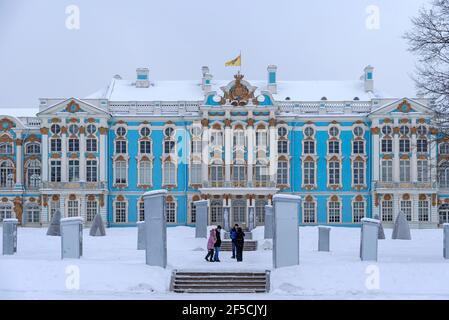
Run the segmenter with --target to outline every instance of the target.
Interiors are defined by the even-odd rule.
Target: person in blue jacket
[[[237,232],[237,228],[240,226],[237,224],[235,224],[233,228],[230,231],[230,236],[232,243],[232,257],[230,258],[235,259],[236,257],[236,244]]]

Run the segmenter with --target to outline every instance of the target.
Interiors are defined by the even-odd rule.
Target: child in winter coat
[[[214,256],[214,246],[217,239],[216,236],[216,228],[215,230],[214,228],[210,230],[210,235],[207,243],[207,247],[208,253],[205,258],[206,261],[214,262],[213,258]],[[210,256],[210,260],[208,259]]]

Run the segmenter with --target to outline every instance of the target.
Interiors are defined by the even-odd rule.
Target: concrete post
[[[198,238],[207,238],[207,232],[208,216],[207,211],[208,213],[208,201],[206,200],[202,200],[198,201],[195,201],[194,204],[196,208],[196,220],[195,237]]]
[[[166,221],[165,207],[167,190],[156,190],[147,192],[143,195],[145,216],[146,260],[146,264],[152,266],[157,266],[165,268],[167,264]]]
[[[8,219],[4,219],[3,222],[3,255],[12,255],[17,252],[17,231],[18,219],[12,218]]]
[[[61,219],[61,258],[63,259],[68,258],[79,259],[82,255],[83,226],[83,219],[80,217],[72,217],[68,218]]]
[[[272,239],[273,237],[273,207],[270,205],[266,205],[265,208],[265,220],[264,235],[264,239]]]
[[[445,223],[444,225],[443,223],[444,237],[444,252],[443,254],[445,259],[449,259],[449,223]]]
[[[318,229],[319,236],[318,239],[318,251],[330,252],[330,234],[331,228],[329,227],[323,226],[319,226]]]
[[[273,264],[274,268],[286,267],[287,266],[299,265],[299,241],[298,216],[301,198],[298,196],[282,194],[278,194],[273,197],[274,217],[273,251]]]
[[[145,243],[146,239],[145,234],[145,223],[144,221],[141,221],[137,222],[138,235],[137,240],[137,249],[140,250],[145,250]]]
[[[364,218],[360,221],[362,221],[361,235],[360,254],[361,261],[377,261],[378,251],[378,234],[380,221],[378,220],[368,218]]]

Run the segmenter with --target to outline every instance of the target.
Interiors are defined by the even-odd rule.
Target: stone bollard
[[[273,237],[273,207],[270,205],[266,205],[265,208],[265,220],[264,235],[264,239],[272,239]]]
[[[330,250],[330,232],[331,228],[326,226],[319,226],[318,229],[318,251],[329,252]]]
[[[3,255],[12,255],[17,252],[17,231],[18,219],[12,218],[8,218],[3,220]]]
[[[146,260],[146,264],[152,266],[158,266],[164,268],[167,266],[167,248],[166,225],[166,215],[165,211],[167,190],[156,190],[147,192],[143,195],[145,216]]]
[[[195,237],[198,238],[207,238],[207,234],[208,214],[208,201],[206,200],[202,200],[198,201],[195,201],[194,203],[196,210],[196,218]]]
[[[378,237],[379,227],[380,221],[375,219],[365,218],[361,220],[362,223],[361,234],[360,253],[360,257],[362,261],[377,261],[378,251]]]
[[[273,238],[273,264],[274,268],[286,267],[287,266],[299,265],[299,234],[298,215],[300,208],[300,204],[301,198],[298,196],[282,194],[277,194],[273,196],[274,229]]]
[[[141,221],[137,222],[138,235],[137,240],[137,249],[140,250],[145,250],[146,246],[145,243],[146,239],[145,234],[145,221]]]
[[[61,219],[61,257],[63,259],[68,258],[79,259],[82,255],[83,228],[83,218],[79,217],[72,217],[68,218]]]
[[[445,223],[444,225],[443,223],[444,237],[444,252],[443,254],[445,259],[449,259],[449,223]]]

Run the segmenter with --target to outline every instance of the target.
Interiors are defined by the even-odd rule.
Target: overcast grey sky
[[[355,80],[360,76],[365,65],[370,64],[375,67],[375,86],[395,97],[415,96],[415,89],[411,77],[416,59],[407,50],[407,45],[401,37],[410,26],[410,20],[428,0],[323,0],[305,1],[263,0],[246,1],[238,0],[165,0],[161,1],[61,0],[0,0],[0,107],[37,107],[39,97],[84,97],[106,85],[115,73],[125,78],[135,78],[135,67],[150,67],[150,77],[156,80],[200,79],[200,66],[208,64],[215,79],[232,79],[233,68],[225,68],[224,63],[242,51],[243,65],[242,70],[247,79],[265,79],[267,64],[278,64],[278,80]],[[66,29],[66,6],[74,4],[80,8],[80,30]],[[379,8],[379,29],[366,28],[366,20],[371,21],[366,10],[372,4]]]

